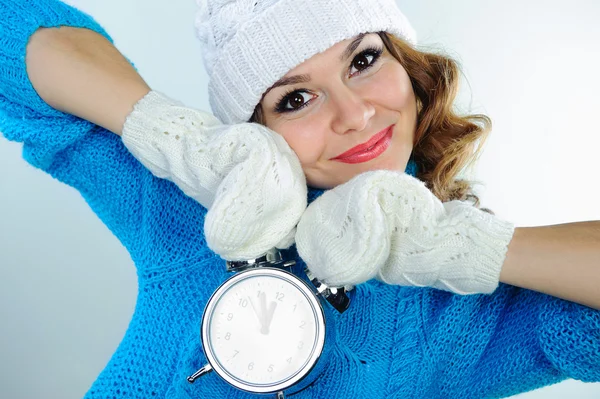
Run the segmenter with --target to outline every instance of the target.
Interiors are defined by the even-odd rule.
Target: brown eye
[[[378,48],[369,48],[354,57],[351,63],[350,67],[350,71],[351,75],[359,74],[365,71],[374,65],[382,54],[383,50]]]
[[[307,105],[313,97],[312,95],[305,91],[298,90],[284,96],[281,101],[279,101],[275,109],[276,112],[290,112],[296,111],[302,108]]]
[[[354,58],[352,65],[354,67],[358,70],[362,70],[366,68],[370,65],[371,60],[374,58],[372,55],[361,54]]]
[[[300,107],[304,104],[304,98],[298,91],[290,96],[289,101],[290,106],[292,109],[296,109]]]

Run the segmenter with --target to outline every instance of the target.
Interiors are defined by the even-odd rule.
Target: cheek
[[[267,126],[283,137],[291,148],[297,155],[304,169],[314,164],[320,159],[325,147],[325,135],[323,129],[323,124],[308,118],[300,118],[296,121],[287,121],[278,125]]]
[[[385,104],[385,108],[397,110],[407,109],[413,106],[415,100],[411,82],[404,68],[397,62],[390,62],[383,66],[381,70],[376,74],[375,78],[370,83],[369,88],[377,103]]]

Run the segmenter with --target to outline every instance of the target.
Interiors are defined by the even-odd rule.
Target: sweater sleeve
[[[600,381],[600,312],[577,304],[532,291],[502,284],[492,295],[459,296],[434,290],[426,292],[423,300],[424,328],[427,339],[427,350],[436,363],[434,368],[440,377],[439,389],[450,397],[469,394],[473,397],[506,397],[556,383],[568,378],[589,382]]]
[[[136,263],[142,245],[153,248],[153,252],[147,251],[146,256],[154,256],[154,262],[176,261],[177,256],[163,239],[161,243],[148,241],[149,231],[165,230],[153,218],[141,216],[151,205],[153,211],[162,214],[167,213],[167,207],[175,208],[182,198],[167,187],[169,183],[155,178],[130,154],[122,143],[120,137],[92,123],[52,108],[39,97],[28,78],[25,61],[26,47],[30,36],[40,27],[70,26],[90,29],[110,39],[104,30],[89,16],[57,0],[0,0],[0,131],[6,139],[23,143],[23,156],[27,162],[78,190],[93,210],[128,250]],[[143,199],[154,196],[165,202],[157,201],[151,204]],[[158,253],[162,245],[164,258]]]
[[[35,167],[48,170],[60,152],[90,133],[94,125],[73,116],[61,112],[51,107],[38,96],[27,75],[25,60],[27,43],[32,34],[42,27],[68,26],[91,29],[112,40],[102,28],[89,16],[59,1],[53,0],[35,0],[23,2],[16,0],[0,0],[0,108],[2,115],[0,129],[7,139],[22,142],[24,158]]]
[[[539,323],[537,333],[541,348],[546,357],[556,368],[571,378],[586,382],[600,382],[600,311],[571,302],[566,301],[553,297],[546,297],[541,306],[538,316]]]

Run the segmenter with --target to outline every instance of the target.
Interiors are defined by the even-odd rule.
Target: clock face
[[[272,392],[286,388],[301,379],[312,367],[320,355],[323,347],[325,329],[322,309],[316,297],[301,280],[282,270],[267,268],[260,268],[240,273],[224,283],[214,295],[206,309],[202,328],[205,351],[215,371],[233,385],[252,392]]]

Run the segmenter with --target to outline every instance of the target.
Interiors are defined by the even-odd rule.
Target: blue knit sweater
[[[28,162],[78,190],[93,210],[128,250],[136,266],[139,283],[137,305],[126,335],[104,370],[86,394],[86,398],[249,398],[253,396],[228,387],[213,372],[192,385],[184,379],[206,363],[199,340],[199,322],[208,297],[226,277],[222,261],[207,249],[202,229],[206,210],[171,183],[154,177],[128,153],[118,136],[88,122],[52,109],[36,93],[28,80],[25,68],[25,48],[29,37],[37,28],[64,25],[89,28],[109,37],[92,18],[56,0],[0,0],[0,130],[7,139],[23,142],[23,156]],[[538,293],[501,284],[493,295],[458,296],[438,290],[392,286],[374,281],[358,286],[350,311],[333,317],[337,332],[331,345],[332,355],[317,382],[294,397],[300,398],[490,398],[505,397],[554,383],[570,377],[584,381],[600,381],[600,312]]]

